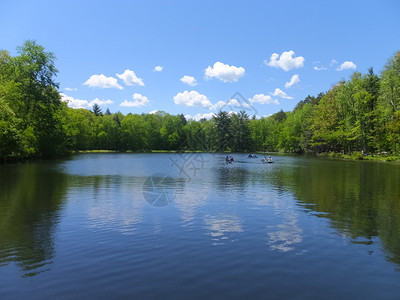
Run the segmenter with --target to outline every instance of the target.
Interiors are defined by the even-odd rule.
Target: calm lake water
[[[66,160],[33,162],[15,165],[0,165],[0,299],[400,299],[400,165],[357,161],[337,161],[288,156],[274,156],[274,164],[262,164],[260,159],[247,159],[244,154],[234,154],[235,164],[225,164],[223,154],[81,154]]]

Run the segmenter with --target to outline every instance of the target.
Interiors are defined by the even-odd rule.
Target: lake
[[[225,154],[165,154],[107,154],[78,154],[68,159],[51,161],[34,161],[18,164],[0,165],[0,299],[377,299],[400,299],[400,165],[362,161],[343,161],[290,156],[273,156],[274,164],[262,164],[261,158],[247,159],[244,154],[232,154],[236,163],[225,164]]]

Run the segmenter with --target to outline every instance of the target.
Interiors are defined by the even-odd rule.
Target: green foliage
[[[230,117],[227,112],[223,111],[219,111],[219,113],[213,117],[214,122],[216,126],[217,138],[218,142],[217,147],[217,151],[225,151],[230,150],[230,148],[232,137],[230,127],[231,120]]]
[[[68,139],[69,148],[72,150],[86,150],[93,149],[95,142],[96,132],[95,134],[96,122],[95,117],[89,110],[83,109],[72,109],[68,108],[66,111],[66,117],[67,119],[65,128]]]
[[[279,112],[272,115],[272,119],[273,118],[280,123],[282,123],[286,118],[287,117],[285,112],[282,110],[279,111]]]
[[[381,101],[383,105],[389,109],[392,113],[400,109],[400,50],[388,61],[383,72],[381,78],[381,91],[380,89],[381,97]]]
[[[309,129],[310,125],[311,109],[311,104],[305,104],[299,109],[292,113],[288,113],[285,121],[282,125],[279,138],[279,148],[284,150],[286,152],[292,152],[301,153],[306,152],[309,148],[310,144],[311,134]]]
[[[112,114],[108,108],[103,115],[100,105],[94,104],[91,110],[70,108],[59,98],[58,83],[54,81],[57,73],[54,63],[55,55],[33,41],[26,41],[18,50],[19,55],[12,58],[7,51],[0,51],[0,159],[36,156],[43,157],[57,156],[67,151],[76,150],[147,151],[151,150],[200,151],[279,151],[302,153],[317,153],[337,157],[366,158],[365,154],[380,152],[398,156],[400,150],[400,51],[390,58],[380,76],[375,74],[371,67],[366,74],[355,72],[349,80],[339,82],[325,93],[320,93],[316,96],[307,96],[304,100],[300,101],[292,112],[280,111],[268,117],[251,119],[244,111],[230,114],[224,111],[218,112],[211,120],[187,121],[183,114],[174,116],[164,112],[153,114],[132,114],[124,115],[119,112]]]
[[[148,142],[147,138],[148,131],[148,127],[146,123],[142,122],[142,117],[138,115],[133,115],[131,114],[124,117],[121,123],[122,139],[122,148],[125,150],[129,150],[136,151],[143,150],[148,148]]]
[[[96,102],[92,107],[92,111],[95,115],[96,116],[100,116],[102,115],[102,111],[100,107]],[[108,114],[106,115],[110,115],[112,114]]]
[[[240,152],[248,151],[252,150],[251,132],[249,126],[249,116],[243,111],[241,111],[237,114],[232,114],[230,123],[230,127],[229,129],[231,133],[231,148],[233,151]]]
[[[50,52],[45,52],[43,47],[32,41],[27,41],[18,50],[19,56],[13,57],[9,56],[7,52],[2,51],[0,55],[0,98],[3,112],[0,117],[2,122],[2,132],[0,138],[3,142],[0,151],[1,157],[5,158],[9,157],[42,156],[55,156],[63,153],[66,149],[63,113],[62,112],[66,107],[62,105],[57,89],[59,84],[54,81],[57,71],[54,65],[54,55]]]

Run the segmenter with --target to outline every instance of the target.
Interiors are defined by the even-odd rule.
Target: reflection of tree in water
[[[51,169],[46,169],[46,163],[41,164],[8,165],[0,167],[0,266],[14,261],[20,266],[27,276],[33,276],[45,270],[47,264],[51,264],[54,254],[53,235],[58,219],[58,212],[62,203],[62,198],[66,190],[66,176]]]
[[[332,226],[349,237],[355,242],[369,244],[373,243],[373,237],[379,237],[393,262],[400,264],[400,187],[399,183],[400,173],[400,166],[389,164],[364,162],[318,161],[305,166],[294,168],[295,172],[286,174],[289,187],[297,198],[308,211],[324,212],[321,216],[326,217],[333,221]]]
[[[242,168],[234,165],[225,165],[219,168],[213,170],[215,170],[214,174],[216,175],[216,180],[218,185],[218,189],[222,190],[235,188],[242,188],[247,185],[249,177],[249,172],[246,168]]]

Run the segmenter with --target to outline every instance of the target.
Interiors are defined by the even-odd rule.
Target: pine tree
[[[98,104],[95,103],[92,108],[92,112],[97,116],[101,116],[102,115],[102,111]]]

